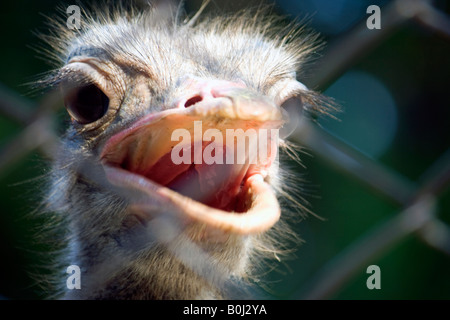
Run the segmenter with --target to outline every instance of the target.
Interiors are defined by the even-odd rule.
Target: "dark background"
[[[338,115],[340,121],[327,118],[319,119],[319,123],[326,129],[371,158],[414,183],[420,183],[423,173],[450,147],[450,120],[449,75],[450,39],[436,32],[412,23],[406,23],[377,43],[364,55],[331,79],[316,88],[337,100],[342,106],[343,112]],[[385,220],[397,214],[402,208],[364,184],[337,169],[312,153],[300,155],[307,169],[296,166],[296,174],[305,175],[307,182],[304,188],[313,211],[326,220],[321,220],[311,216],[296,226],[305,242],[291,259],[268,274],[265,284],[271,299],[296,299],[316,273],[349,246]],[[0,175],[0,297],[11,299],[39,299],[43,297],[28,274],[37,270],[37,265],[45,262],[39,252],[43,249],[35,240],[40,232],[38,222],[26,215],[34,209],[40,196],[42,177],[47,171],[47,159],[40,153],[34,152],[8,166]],[[369,262],[381,268],[381,290],[369,290],[366,286],[367,272],[363,267],[330,298],[339,299],[450,299],[450,256],[430,247],[414,235],[410,235]],[[25,97],[26,101],[38,103],[45,98],[38,93],[32,94],[28,84],[51,67],[32,49],[41,43],[33,32],[45,30],[45,15],[54,16],[57,2],[52,1],[1,1],[0,8],[1,49],[0,54],[0,82],[3,91]],[[273,11],[291,18],[308,17],[311,27],[322,33],[323,39],[332,44],[346,36],[358,23],[363,23],[367,17],[366,8],[373,3],[381,6],[382,28],[384,8],[391,1],[347,1],[343,0],[297,1],[277,1]],[[0,113],[0,152],[7,152],[4,148],[21,130],[21,125]],[[448,188],[437,197],[438,215],[444,222],[450,223],[450,193]],[[228,1],[226,6],[214,0],[209,11],[240,10],[239,1]],[[450,1],[435,1],[435,6],[448,14],[450,10]],[[308,73],[298,75],[299,79],[308,84],[315,72],[313,67]],[[189,13],[199,7],[201,1],[185,1]]]

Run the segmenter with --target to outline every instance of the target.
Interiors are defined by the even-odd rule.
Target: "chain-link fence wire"
[[[437,199],[446,189],[450,181],[450,148],[424,172],[421,181],[417,184],[409,181],[397,173],[358,152],[339,140],[305,121],[299,124],[294,140],[314,151],[315,154],[323,158],[335,167],[370,187],[379,194],[383,195],[399,205],[401,209],[389,219],[366,233],[333,259],[327,263],[307,285],[299,291],[297,297],[320,299],[332,297],[350,278],[365,267],[379,255],[385,254],[403,238],[414,233],[428,245],[446,255],[450,255],[450,227],[439,219],[439,212],[436,205]],[[446,41],[450,40],[450,18],[433,7],[430,1],[418,1],[396,0],[383,7],[383,32],[371,32],[364,21],[329,50],[311,83],[320,86],[334,78],[336,74],[340,74],[387,37],[410,22],[438,32]]]
[[[366,231],[344,250],[329,261],[310,279],[289,298],[308,298],[319,299],[332,297],[377,257],[387,254],[398,243],[408,235],[414,234],[422,241],[444,255],[450,255],[450,228],[441,218],[437,201],[446,190],[450,181],[450,149],[425,171],[419,184],[408,180],[400,174],[358,151],[347,143],[338,139],[315,123],[302,118],[291,139],[308,149],[315,157],[323,159],[336,170],[345,173],[350,178],[370,187],[371,191],[393,203],[399,208],[398,212],[371,230]],[[403,28],[408,24],[414,23],[424,29],[436,32],[447,42],[450,38],[450,21],[446,15],[434,7],[430,1],[396,0],[382,8],[383,25],[380,30],[374,31],[367,28],[365,20],[332,45],[314,68],[318,71],[305,83],[312,88],[324,88],[358,61],[366,56],[390,36]],[[49,94],[37,105],[2,86],[0,90],[0,115],[21,125],[23,129],[3,144],[0,156],[0,180],[10,167],[37,149],[45,158],[51,159],[58,141],[54,128],[55,113],[60,107],[59,97]]]

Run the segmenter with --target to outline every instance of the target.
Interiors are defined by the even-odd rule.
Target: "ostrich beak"
[[[104,146],[100,157],[108,181],[115,186],[125,189],[129,195],[130,210],[142,221],[148,221],[160,214],[170,214],[178,218],[185,224],[194,223],[203,223],[210,230],[246,235],[264,232],[273,226],[280,218],[280,208],[272,187],[267,183],[268,173],[275,164],[278,150],[278,129],[284,124],[281,109],[268,99],[255,94],[245,88],[230,87],[213,97],[206,97],[197,101],[185,108],[174,108],[146,115],[131,126],[111,137]]]

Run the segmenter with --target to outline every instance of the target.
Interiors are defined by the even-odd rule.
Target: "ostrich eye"
[[[64,103],[66,108],[69,113],[78,123],[83,124],[91,123],[99,119],[105,115],[109,106],[109,99],[95,84],[90,84],[70,89],[71,90],[65,92]]]
[[[303,103],[300,97],[295,96],[288,99],[281,105],[287,121],[284,125],[280,130],[280,137],[284,139],[291,135],[295,130],[299,122],[302,115],[303,107]]]
[[[289,115],[297,114],[301,114],[303,106],[303,103],[301,98],[297,96],[294,96],[284,101],[281,105],[282,108],[287,111]]]

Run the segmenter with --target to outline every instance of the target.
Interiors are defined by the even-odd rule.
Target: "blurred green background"
[[[329,119],[318,119],[323,127],[363,153],[415,183],[420,183],[423,173],[450,147],[450,100],[449,96],[450,54],[450,39],[413,23],[407,23],[374,46],[370,52],[329,83],[319,88],[342,105],[343,112],[339,114],[340,121]],[[304,175],[307,181],[303,188],[314,212],[325,219],[324,221],[311,216],[294,227],[305,241],[298,249],[295,256],[267,275],[266,283],[270,299],[294,299],[322,267],[339,255],[342,251],[384,220],[396,214],[402,209],[362,183],[343,173],[312,153],[301,156],[306,169],[297,165],[295,174]],[[44,297],[29,276],[46,257],[39,254],[42,249],[35,239],[39,234],[39,222],[26,215],[36,207],[42,188],[42,176],[46,173],[48,162],[40,153],[34,152],[8,166],[0,175],[0,297],[11,299],[38,299]],[[432,248],[413,234],[368,263],[378,265],[381,270],[381,290],[369,290],[366,286],[367,273],[364,267],[330,298],[337,299],[450,299],[450,256]],[[33,32],[45,30],[45,15],[54,16],[57,2],[52,1],[2,1],[0,5],[0,28],[2,43],[0,54],[0,82],[3,96],[5,91],[25,97],[26,101],[38,103],[45,97],[39,94],[30,95],[30,87],[25,84],[36,79],[38,75],[49,70],[50,66],[32,49],[41,43]],[[329,44],[347,35],[357,23],[366,21],[366,7],[373,4],[381,5],[382,29],[384,6],[391,1],[332,0],[298,1],[279,0],[274,8],[277,13],[291,17],[308,17],[312,28],[316,29]],[[22,130],[20,124],[0,113],[0,152],[5,152],[4,146]],[[438,195],[438,215],[444,221],[450,224],[450,189]],[[230,1],[222,8],[218,0],[213,2],[212,10],[239,10],[242,6],[239,1]],[[448,14],[450,10],[450,1],[435,1],[435,6]],[[299,74],[298,78],[306,83],[315,71],[313,66],[307,74]],[[199,1],[186,1],[187,11],[199,8]]]

